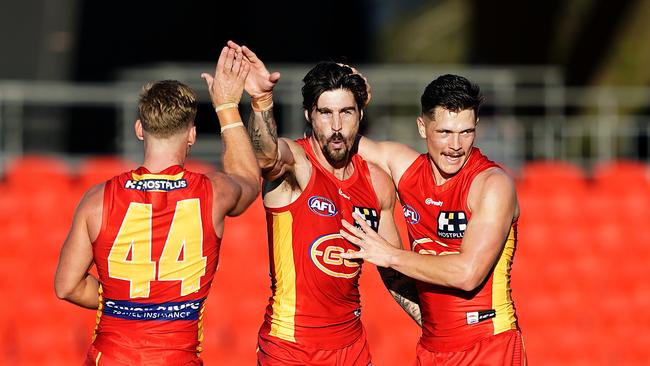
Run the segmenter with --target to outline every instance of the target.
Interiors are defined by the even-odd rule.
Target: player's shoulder
[[[496,166],[484,170],[477,174],[471,184],[471,189],[487,193],[494,192],[498,194],[502,194],[510,192],[515,192],[515,184],[514,180],[510,174],[500,167]]]
[[[291,153],[293,154],[294,160],[302,160],[306,159],[307,154],[303,145],[297,141],[292,139],[286,138],[279,138],[279,141],[286,143],[286,145]]]
[[[100,212],[103,206],[104,196],[104,192],[106,184],[104,181],[91,187],[84,193],[77,207],[77,215],[87,215],[92,214],[97,212],[98,209]]]
[[[371,183],[378,197],[386,197],[394,200],[395,192],[395,187],[392,179],[388,173],[383,170],[380,166],[371,162],[367,162],[369,172],[371,179]]]
[[[234,194],[240,190],[239,184],[230,176],[224,172],[216,170],[208,172],[202,174],[209,179],[212,185],[214,193],[217,195],[223,195]]]

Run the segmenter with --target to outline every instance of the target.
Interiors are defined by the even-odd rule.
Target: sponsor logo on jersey
[[[438,218],[438,226],[437,235],[442,238],[457,239],[463,238],[467,225],[467,217],[464,211],[453,211],[449,212],[445,211],[440,211]]]
[[[356,206],[353,206],[353,212],[363,217],[368,225],[376,232],[378,231],[379,221],[379,217],[378,213],[376,209]],[[360,226],[355,222],[356,227],[360,228]]]
[[[420,215],[412,206],[408,205],[403,205],[403,214],[406,221],[408,223],[413,225],[417,224],[420,220]]]
[[[345,259],[341,257],[341,253],[356,251],[337,233],[322,236],[316,239],[310,246],[310,256],[312,261],[317,268],[329,276],[340,278],[353,278],[359,273],[361,266],[359,261]]]
[[[351,198],[349,195],[345,194],[341,188],[339,188],[338,191],[339,195],[347,199],[348,200],[352,199]]]
[[[489,310],[480,311],[472,312],[467,312],[466,315],[466,320],[468,325],[475,324],[483,321],[489,319],[493,318],[496,316],[496,312],[493,308]]]
[[[441,207],[443,203],[442,201],[435,201],[431,198],[426,198],[425,203],[427,205],[432,205],[436,206]]]
[[[330,199],[320,196],[311,196],[308,201],[308,205],[311,211],[318,215],[328,217],[335,216],[337,213],[337,209],[334,203]]]
[[[170,302],[154,304],[147,304],[118,300],[105,299],[102,311],[104,315],[130,320],[140,320],[144,321],[151,320],[162,320],[166,321],[175,320],[197,320],[199,315],[200,309],[204,299],[192,300],[181,302]]]
[[[124,188],[129,189],[141,191],[158,191],[160,192],[171,191],[179,189],[187,188],[187,180],[185,179],[172,180],[166,179],[152,179],[132,180],[130,179],[125,182]]]

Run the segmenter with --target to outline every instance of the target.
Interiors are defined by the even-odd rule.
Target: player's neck
[[[174,147],[163,144],[145,144],[145,148],[143,166],[153,173],[159,172],[171,166],[178,165],[184,165],[189,150],[186,146],[180,145],[174,146]]]
[[[319,164],[332,174],[336,178],[342,181],[350,177],[354,172],[354,166],[351,162],[351,155],[349,151],[345,159],[339,162],[334,162],[329,160],[323,153],[315,138],[311,138],[310,143]]]

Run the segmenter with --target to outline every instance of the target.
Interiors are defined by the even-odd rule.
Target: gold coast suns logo
[[[341,245],[345,242],[340,234],[336,233],[322,236],[318,238],[311,244],[310,251],[311,260],[319,270],[331,276],[341,278],[353,278],[358,274],[362,265],[358,262],[342,258],[340,254],[348,252],[355,250],[350,248],[345,248]]]

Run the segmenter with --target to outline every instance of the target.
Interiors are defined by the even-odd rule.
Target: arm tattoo
[[[256,154],[264,155],[265,150],[272,150],[276,148],[278,142],[277,129],[272,110],[272,109],[260,112],[261,116],[261,120],[257,117],[257,113],[255,111],[251,111],[249,118],[247,129],[250,137],[253,148]]]
[[[277,138],[278,140],[277,131],[277,126],[274,117],[272,107],[271,109],[261,112],[262,116],[263,119],[267,128],[269,135],[275,144],[277,144]]]
[[[248,133],[251,140],[252,146],[255,152],[261,152],[261,134],[255,120],[255,114],[252,110],[249,115],[249,119],[247,127]]]
[[[419,326],[422,326],[421,313],[418,294],[415,285],[415,280],[401,273],[390,268],[377,268],[385,285],[395,300]]]

